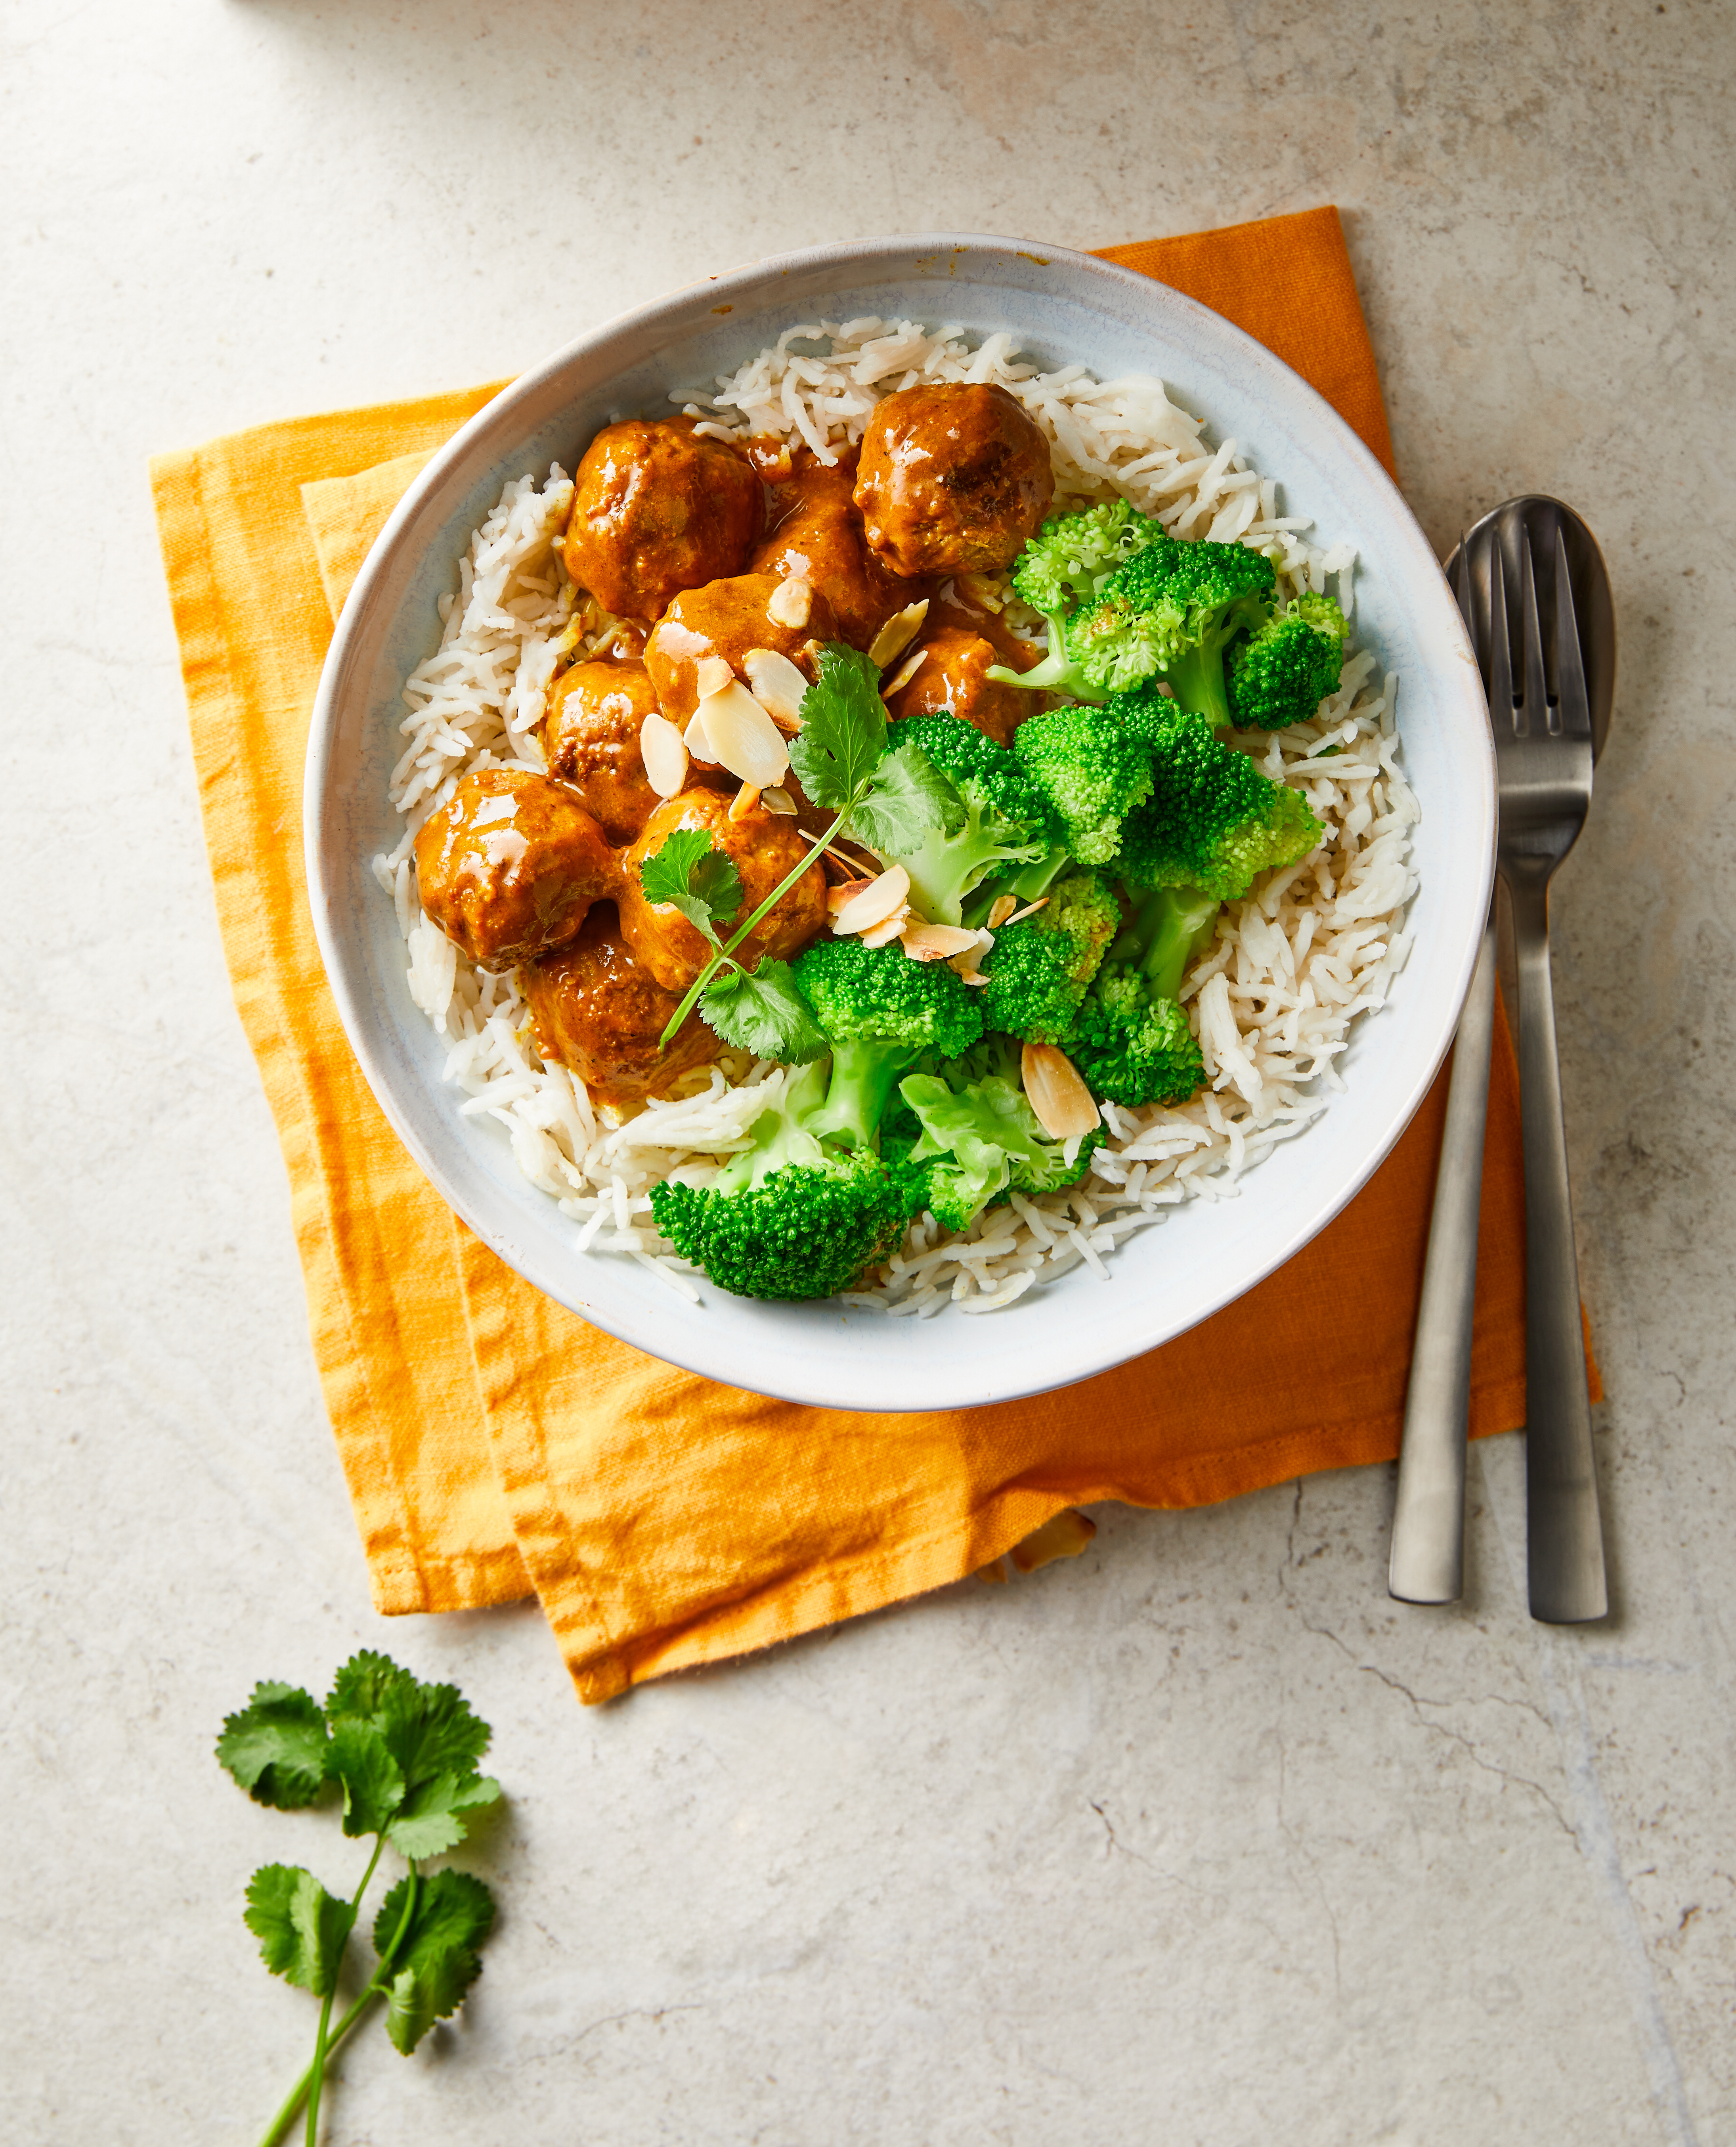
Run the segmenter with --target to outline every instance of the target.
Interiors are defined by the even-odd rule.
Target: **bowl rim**
[[[1463,934],[1445,999],[1452,1015],[1407,1087],[1383,1106],[1387,1123],[1350,1173],[1238,1274],[1234,1290],[1159,1334],[1138,1331],[1126,1349],[1063,1365],[1058,1378],[1024,1373],[1002,1379],[980,1364],[930,1394],[845,1399],[807,1377],[779,1377],[777,1361],[757,1360],[772,1377],[748,1381],[718,1364],[718,1330],[703,1319],[650,1321],[628,1317],[618,1305],[596,1304],[458,1189],[398,1099],[383,1054],[376,1048],[364,994],[336,930],[337,902],[326,868],[323,808],[338,741],[338,717],[351,687],[368,690],[358,648],[378,591],[391,574],[400,541],[426,506],[495,433],[509,433],[516,413],[563,376],[630,334],[673,343],[772,279],[836,268],[852,283],[868,283],[892,264],[953,254],[1031,262],[1149,304],[1155,288],[1163,307],[1205,323],[1207,336],[1228,340],[1253,373],[1274,375],[1334,438],[1335,448],[1375,490],[1427,569],[1437,575],[1472,678],[1477,676],[1468,638],[1436,554],[1391,473],[1322,393],[1285,362],[1225,317],[1156,278],[1093,254],[1044,242],[975,233],[913,233],[838,242],[778,253],[687,284],[605,320],[519,375],[470,417],[432,457],[398,502],[373,543],[335,623],[311,714],[303,785],[303,850],[308,898],[322,963],[348,1043],[376,1102],[437,1194],[515,1272],[583,1319],[663,1362],[778,1399],[843,1410],[886,1414],[985,1405],[1059,1390],[1128,1364],[1214,1317],[1283,1267],[1355,1199],[1392,1153],[1445,1061],[1472,976],[1493,881],[1496,767],[1488,725],[1468,801],[1483,836],[1477,928]]]

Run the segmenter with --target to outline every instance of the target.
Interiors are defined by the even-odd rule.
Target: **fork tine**
[[[1555,663],[1561,723],[1564,735],[1589,738],[1591,733],[1588,699],[1563,536],[1558,523],[1555,533],[1554,584]]]
[[[1518,735],[1515,718],[1511,655],[1506,598],[1504,558],[1495,531],[1489,534],[1489,602],[1490,610],[1488,701],[1491,718],[1498,738]]]
[[[1543,639],[1538,615],[1533,554],[1528,530],[1522,520],[1518,530],[1521,554],[1521,593],[1523,648],[1525,727],[1530,736],[1542,737],[1551,729],[1544,669]]]

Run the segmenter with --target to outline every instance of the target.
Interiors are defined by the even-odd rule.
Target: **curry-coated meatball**
[[[761,531],[763,495],[758,476],[735,449],[721,441],[695,435],[691,419],[628,420],[607,426],[595,436],[579,463],[562,556],[571,578],[614,613],[633,619],[654,620],[679,591],[741,572]]]
[[[623,934],[638,960],[669,991],[685,991],[713,952],[708,942],[673,903],[649,903],[640,883],[640,868],[678,828],[701,830],[733,864],[743,887],[743,899],[733,919],[717,919],[720,936],[727,940],[735,921],[749,914],[810,852],[791,820],[756,806],[738,819],[730,818],[731,799],[717,792],[695,787],[661,804],[625,857],[618,902]],[[749,970],[764,956],[787,958],[807,945],[824,923],[828,909],[823,868],[817,862],[801,875],[756,928],[733,958]]]
[[[587,661],[570,667],[552,685],[540,729],[550,775],[573,786],[613,844],[623,848],[633,840],[661,800],[646,775],[639,736],[645,717],[658,711],[657,696],[643,662]]]
[[[665,1048],[658,1042],[679,1001],[679,993],[665,988],[635,959],[623,938],[614,904],[602,902],[593,908],[575,941],[520,972],[538,1050],[544,1060],[563,1064],[580,1078],[597,1103],[624,1106],[667,1091],[684,1071],[716,1058],[719,1040],[697,1013],[690,1015]]]
[[[463,775],[448,801],[426,821],[415,838],[415,861],[423,909],[468,955],[492,966],[530,961],[576,936],[593,900],[614,892],[619,865],[595,818],[570,789],[528,769],[491,768]]]
[[[930,585],[895,574],[868,547],[862,518],[853,498],[858,459],[853,450],[843,450],[830,468],[805,448],[794,458],[788,475],[774,480],[772,498],[773,528],[753,556],[752,570],[807,581],[826,596],[843,639],[865,651],[885,623],[908,604],[930,593]]]
[[[815,590],[796,595],[802,584],[785,583],[772,573],[756,573],[714,581],[677,596],[657,623],[647,643],[644,659],[663,715],[683,727],[698,706],[698,666],[708,656],[722,657],[738,678],[746,678],[745,658],[751,650],[763,648],[789,658],[811,678],[813,665],[803,652],[810,641],[823,642],[838,638],[837,621],[825,597]],[[768,608],[775,603],[785,616],[779,619]]]
[[[854,496],[872,548],[897,573],[909,576],[981,571],[1008,566],[1040,524],[1053,496],[1053,478],[1048,445],[1040,428],[1012,396],[998,385],[940,383],[893,393],[876,405],[862,440]]]
[[[998,614],[969,606],[949,584],[947,592],[930,603],[920,643],[908,655],[922,658],[905,684],[887,697],[888,710],[894,720],[935,713],[948,712],[971,723],[1000,745],[1009,745],[1019,723],[1051,705],[1048,696],[987,678],[988,668],[998,665],[1020,673],[1032,669],[1040,659],[1041,649],[1012,633]]]
[[[1017,725],[1043,706],[1039,695],[986,678],[987,669],[1003,660],[988,641],[968,628],[944,625],[923,638],[922,661],[906,684],[887,699],[888,712],[894,720],[938,713],[950,713],[971,723],[1000,746],[1010,747]]]

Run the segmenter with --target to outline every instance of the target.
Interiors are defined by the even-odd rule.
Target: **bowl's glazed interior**
[[[1495,821],[1492,753],[1476,672],[1451,596],[1426,539],[1377,461],[1307,383],[1223,319],[1158,284],[1093,258],[1012,241],[944,236],[853,243],[776,258],[677,294],[574,343],[481,411],[429,465],[383,532],[343,611],[314,711],[305,797],[308,888],[323,958],[346,1029],[373,1092],[418,1163],[455,1210],[529,1281],[598,1325],[649,1353],[746,1389],[844,1409],[943,1409],[1001,1400],[1078,1381],[1148,1349],[1209,1316],[1283,1263],[1353,1197],[1403,1130],[1452,1038],[1487,905]],[[510,478],[559,462],[569,471],[594,429],[618,416],[670,413],[670,392],[708,386],[796,323],[873,314],[959,325],[975,339],[1003,329],[1038,363],[1083,363],[1100,377],[1147,373],[1279,483],[1283,512],[1311,513],[1323,540],[1355,542],[1357,633],[1402,680],[1398,708],[1405,768],[1423,809],[1413,852],[1422,883],[1409,913],[1414,948],[1384,1009],[1358,1023],[1338,1068],[1346,1088],[1318,1120],[1249,1172],[1236,1199],[1188,1201],[1123,1244],[1103,1283],[1082,1266],[989,1317],[895,1318],[837,1304],[772,1305],[733,1299],[703,1281],[698,1309],[621,1255],[575,1252],[576,1225],[519,1174],[499,1128],[458,1115],[459,1093],[440,1079],[446,1046],[409,998],[402,940],[368,863],[402,833],[388,797],[403,678],[438,638],[438,598],[451,588],[470,535]]]

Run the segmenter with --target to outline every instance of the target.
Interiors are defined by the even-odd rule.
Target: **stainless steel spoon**
[[[1573,511],[1544,496],[1527,495],[1494,509],[1472,528],[1447,562],[1494,714],[1503,815],[1499,867],[1513,897],[1521,957],[1521,1045],[1528,1215],[1528,1510],[1533,1615],[1563,1623],[1600,1618],[1607,1609],[1556,1062],[1547,934],[1547,880],[1578,834],[1613,712],[1616,642],[1609,581],[1594,538]],[[1463,1498],[1476,1247],[1496,978],[1493,903],[1457,1038],[1409,1388],[1389,1568],[1389,1592],[1397,1599],[1429,1604],[1458,1600],[1463,1588]],[[1523,662],[1513,666],[1510,613],[1518,613]]]

